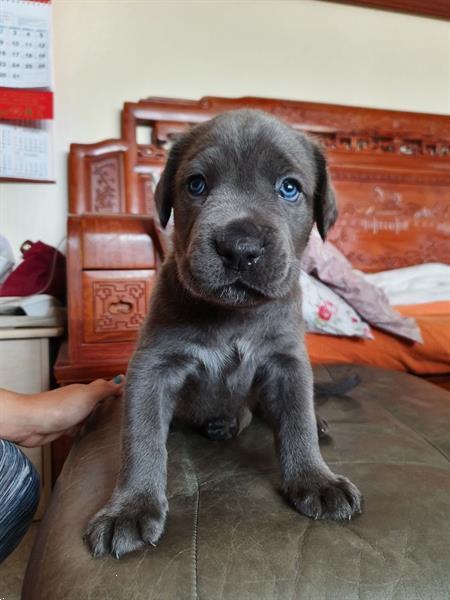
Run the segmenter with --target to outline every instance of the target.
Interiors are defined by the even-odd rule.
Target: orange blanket
[[[437,375],[450,373],[450,302],[435,302],[435,303],[394,307],[402,314],[414,317],[419,325],[424,340],[423,344],[410,342],[373,328],[374,340],[341,337],[308,333],[305,337],[310,357],[313,364],[328,364],[332,363],[363,364],[413,373],[417,375]]]

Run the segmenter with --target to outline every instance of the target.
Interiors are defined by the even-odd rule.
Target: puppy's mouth
[[[292,276],[292,270],[289,266],[281,279],[276,281],[259,284],[247,273],[242,273],[234,271],[229,271],[218,278],[208,278],[203,275],[199,275],[197,269],[193,269],[188,261],[183,261],[185,265],[180,265],[178,270],[180,279],[186,288],[196,297],[218,304],[237,307],[248,307],[274,300],[283,296],[290,287],[289,282]]]
[[[222,286],[216,289],[214,294],[217,299],[227,304],[232,304],[237,306],[258,304],[271,299],[269,297],[259,290],[244,282],[239,277],[237,280],[233,282]]]

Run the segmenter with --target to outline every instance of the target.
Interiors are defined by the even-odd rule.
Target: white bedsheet
[[[450,301],[450,265],[439,263],[429,263],[425,264],[364,275],[367,280],[373,284],[381,288],[387,295],[389,300],[392,305],[406,305],[426,303],[441,301]]]

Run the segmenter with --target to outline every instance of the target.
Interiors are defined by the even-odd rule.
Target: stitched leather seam
[[[450,462],[449,456],[446,454],[445,450],[442,449],[430,440],[428,439],[426,435],[416,429],[411,425],[403,421],[385,406],[381,407],[398,423],[399,423],[406,429],[413,432],[415,435],[430,446],[448,462]]]
[[[199,521],[200,499],[200,487],[197,475],[195,475],[196,484],[197,488],[197,495],[194,514],[193,533],[192,560],[193,558],[193,593],[195,600],[199,600],[198,591],[198,531]]]
[[[192,541],[191,555],[192,559],[192,598],[195,600],[199,600],[198,589],[198,534],[199,522],[200,500],[200,483],[191,458],[186,446],[186,439],[185,437],[182,449],[183,456],[182,463],[185,470],[187,481],[189,482],[190,494],[184,494],[182,493],[176,494],[171,498],[175,497],[190,496],[196,494],[193,518]]]

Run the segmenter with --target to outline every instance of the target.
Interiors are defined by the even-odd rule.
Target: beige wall
[[[67,199],[66,156],[70,142],[91,142],[119,135],[118,113],[124,100],[134,100],[151,95],[197,98],[207,94],[228,96],[255,95],[450,114],[450,22],[309,0],[220,0],[165,0],[54,0],[56,112],[56,161],[57,183],[52,185],[0,184],[0,231],[10,239],[16,250],[24,238],[39,239],[56,245],[64,235]]]

